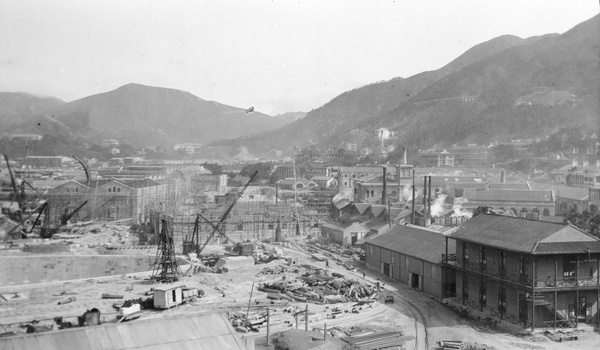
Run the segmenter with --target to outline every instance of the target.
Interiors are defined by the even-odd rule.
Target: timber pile
[[[382,333],[347,337],[341,339],[345,342],[352,346],[353,349],[362,350],[381,349],[391,347],[397,347],[402,346],[409,340],[413,338],[410,336],[403,336],[401,332],[389,332],[387,333]]]
[[[374,288],[370,285],[340,277],[308,275],[298,277],[304,283],[294,282],[274,282],[261,284],[258,289],[263,292],[269,293],[268,299],[286,299],[299,302],[331,303],[356,302],[363,301],[376,296]]]

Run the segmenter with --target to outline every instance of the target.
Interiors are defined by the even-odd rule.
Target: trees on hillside
[[[569,223],[576,227],[597,237],[600,237],[600,214],[592,214],[587,210],[580,213],[573,211],[565,217],[564,222]]]

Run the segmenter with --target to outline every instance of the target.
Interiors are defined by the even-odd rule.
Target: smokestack
[[[431,176],[429,176],[428,187],[428,206],[429,206],[427,218],[431,216]]]
[[[424,181],[423,198],[423,216],[424,218],[427,217],[427,175],[425,175],[424,177]]]
[[[381,204],[385,205],[386,203],[386,171],[387,169],[384,164],[383,169],[383,186],[382,193]]]
[[[401,191],[400,174],[400,165],[399,165],[397,166],[396,167],[396,177],[397,183],[398,203],[401,201]]]
[[[407,165],[407,151],[406,147],[403,147],[403,165]]]
[[[414,226],[415,222],[415,191],[415,172],[413,167],[412,176],[412,223]]]
[[[500,183],[506,183],[506,177],[505,170],[502,170],[500,176]]]

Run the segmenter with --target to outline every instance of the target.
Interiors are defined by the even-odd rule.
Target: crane
[[[91,173],[87,164],[87,162],[81,158],[75,155],[72,156],[72,157],[79,162],[84,170],[86,177],[86,183],[88,186],[91,181]]]
[[[250,178],[243,188],[240,190],[232,202],[227,209],[221,216],[219,220],[216,225],[212,224],[210,221],[200,214],[197,214],[196,221],[192,238],[193,239],[195,235],[198,242],[199,219],[201,218],[213,228],[212,232],[207,238],[204,244],[199,249],[196,245],[196,253],[199,255],[218,231],[222,235],[229,240],[233,242],[230,238],[220,231],[224,224],[228,216],[235,205],[239,199],[258,173],[257,170]]]

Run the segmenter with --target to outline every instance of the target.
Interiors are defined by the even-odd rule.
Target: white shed
[[[153,289],[153,298],[154,308],[161,309],[167,309],[178,305],[183,302],[182,290],[182,286],[173,286],[171,287],[161,287]]]

